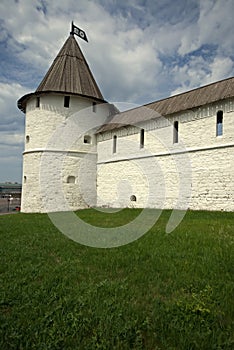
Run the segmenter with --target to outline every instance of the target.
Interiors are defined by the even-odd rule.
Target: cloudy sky
[[[229,77],[234,75],[234,51],[233,26],[234,0],[68,0],[64,2],[55,0],[0,0],[0,182],[11,181],[21,182],[24,123],[24,114],[17,109],[16,102],[21,96],[36,89],[58,52],[69,35],[71,20],[86,32],[90,43],[78,39],[79,43],[106,101],[121,102],[143,104]]]

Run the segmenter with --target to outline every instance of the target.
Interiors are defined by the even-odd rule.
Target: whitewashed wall
[[[139,128],[132,126],[106,133],[98,136],[97,199],[98,206],[122,207],[133,206],[138,207],[195,209],[234,211],[234,122],[233,101],[229,101],[213,104],[199,109],[178,114],[156,121],[145,122]],[[216,112],[223,109],[223,136],[216,136]],[[175,120],[179,120],[179,142],[173,145],[173,124]],[[140,128],[145,128],[145,144],[143,149],[140,148]],[[113,154],[113,135],[117,135],[117,151]],[[137,202],[129,200],[132,195],[136,196]]]
[[[22,203],[22,212],[42,212],[64,210],[73,210],[90,206],[96,204],[96,136],[94,135],[95,127],[99,127],[106,119],[109,114],[109,108],[107,104],[97,104],[95,113],[92,109],[92,100],[75,96],[70,96],[70,108],[63,108],[64,99],[64,95],[56,95],[50,94],[40,96],[40,108],[36,108],[36,98],[34,97],[28,101],[26,111],[25,134],[25,149],[23,158]],[[74,177],[74,183],[68,183],[68,176]],[[84,136],[90,136],[89,143],[84,143]]]
[[[41,95],[40,108],[36,108],[36,97],[31,98],[27,105],[25,133],[25,147],[23,167],[22,212],[41,212],[74,210],[91,206],[168,208],[218,210],[234,211],[234,123],[233,100],[222,101],[197,109],[145,122],[138,126],[127,127],[102,134],[95,135],[95,127],[102,125],[109,113],[109,105],[98,105],[96,114],[92,110],[92,100],[71,95],[70,108],[63,108],[63,95]],[[223,135],[216,137],[216,112],[223,109]],[[173,122],[179,120],[179,142],[173,145]],[[140,128],[145,128],[145,137],[144,148],[140,148]],[[113,154],[113,135],[117,135],[116,153]],[[84,143],[84,136],[90,136],[89,143]],[[69,177],[73,177],[74,183],[67,182]],[[136,201],[131,200],[132,195],[136,196]]]

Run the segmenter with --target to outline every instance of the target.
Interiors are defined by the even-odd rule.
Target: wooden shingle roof
[[[204,105],[212,103],[216,101],[223,100],[234,96],[234,77],[233,77],[220,81],[186,92],[164,99],[147,104],[143,106],[139,107],[114,115],[107,124],[103,125],[97,132],[103,132],[119,128],[122,126],[131,125],[162,116],[168,116],[174,113],[181,112],[190,109],[197,108]]]
[[[101,92],[94,78],[82,52],[73,34],[71,34],[66,41],[50,67],[48,71],[36,90],[35,93],[31,93],[24,96],[18,101],[18,107],[25,112],[26,104],[27,100],[34,95],[39,95],[42,93],[58,93],[78,95],[96,99],[105,102]]]
[[[86,96],[93,97],[97,99],[103,100],[103,97],[99,88],[85,59],[83,54],[77,42],[72,34],[71,34],[61,49],[47,73],[38,87],[36,92],[43,92],[48,91],[69,93],[74,94],[78,94]]]

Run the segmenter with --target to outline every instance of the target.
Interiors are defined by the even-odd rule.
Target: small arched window
[[[29,143],[30,139],[30,136],[28,134],[26,137],[26,143]]]
[[[179,129],[179,125],[178,121],[176,121],[174,122],[173,135],[173,143],[178,143],[178,137]]]
[[[67,179],[67,183],[73,183],[74,185],[75,181],[75,176],[68,176]]]
[[[136,196],[135,195],[131,195],[130,199],[131,201],[135,201],[136,203]]]
[[[224,111],[220,110],[217,112],[216,123],[216,136],[222,136],[223,134],[223,112]]]
[[[141,129],[140,134],[140,148],[144,148],[144,142],[145,130],[143,129]]]
[[[113,137],[113,153],[116,153],[117,149],[117,137],[115,134]]]
[[[24,183],[26,183],[27,179],[26,175],[25,177],[24,175]]]
[[[40,97],[36,97],[36,108],[40,108]]]

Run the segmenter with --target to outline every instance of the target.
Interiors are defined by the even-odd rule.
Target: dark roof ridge
[[[143,105],[143,106],[147,106],[153,103],[158,102],[164,101],[170,99],[174,97],[180,96],[186,94],[188,94],[194,91],[202,89],[210,86],[213,85],[217,84],[221,82],[229,80],[234,79],[234,76],[233,76],[231,77],[230,77],[216,81],[211,83],[194,88],[190,90],[189,90],[179,93],[163,98],[152,102],[149,102]],[[136,108],[138,108],[137,106]]]

